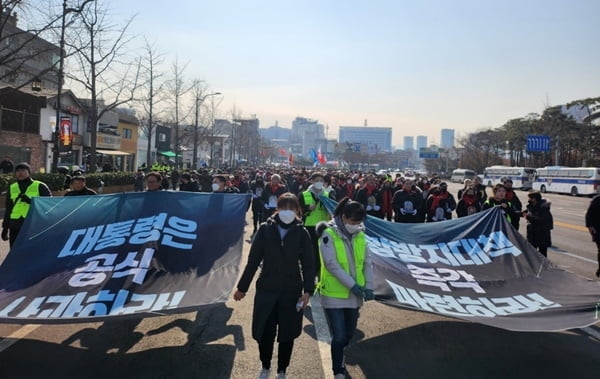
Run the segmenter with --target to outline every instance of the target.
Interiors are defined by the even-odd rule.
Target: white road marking
[[[28,335],[40,327],[40,325],[27,324],[14,332],[1,341],[0,339],[0,352],[1,352],[7,349],[12,345]]]
[[[331,359],[330,344],[331,339],[325,314],[321,304],[319,295],[311,296],[311,310],[316,333],[318,346],[321,359],[321,364],[326,378],[330,378],[333,377],[333,371]]]
[[[594,260],[587,258],[579,256],[580,255],[573,254],[557,248],[552,247],[548,249],[559,254],[560,254],[569,256],[587,262],[596,264],[597,262],[598,261]]]

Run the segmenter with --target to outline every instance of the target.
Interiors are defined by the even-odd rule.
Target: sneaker
[[[268,379],[270,376],[270,369],[268,369],[262,368],[259,374],[258,379]]]
[[[284,372],[278,372],[276,378],[277,379],[286,379],[286,373]]]

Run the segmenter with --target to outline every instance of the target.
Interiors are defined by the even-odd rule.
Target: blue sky
[[[296,116],[313,118],[329,126],[329,137],[336,138],[338,126],[359,126],[368,120],[368,125],[393,127],[393,145],[401,145],[403,136],[427,134],[430,142],[439,142],[441,128],[454,128],[458,137],[483,128],[500,126],[510,119],[542,111],[545,105],[555,105],[582,98],[600,96],[600,20],[600,0],[551,1],[492,1],[398,1],[236,0],[204,1],[182,0],[166,3],[162,0],[107,0],[117,22],[135,14],[132,31],[155,42],[170,64],[177,58],[187,64],[185,77],[205,79],[214,91],[222,92],[224,98],[220,110],[223,116],[234,106],[246,116],[257,115],[263,128],[274,124],[289,127]]]

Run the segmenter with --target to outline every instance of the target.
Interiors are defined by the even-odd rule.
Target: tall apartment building
[[[362,146],[366,146],[367,151],[362,151],[364,148],[360,147],[362,152],[372,154],[383,152],[392,152],[392,127],[379,127],[365,126],[361,127],[349,126],[340,126],[339,133],[339,142],[342,143],[359,144]]]
[[[441,129],[441,147],[445,149],[449,149],[454,147],[454,133],[455,133],[454,129]]]
[[[421,148],[427,147],[428,145],[428,140],[427,136],[417,136],[416,139],[416,150],[418,150]]]
[[[406,150],[413,150],[414,148],[414,137],[410,136],[405,136],[404,139],[403,149]]]

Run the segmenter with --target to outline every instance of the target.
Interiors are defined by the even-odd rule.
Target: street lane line
[[[17,342],[40,327],[41,325],[28,324],[20,328],[2,340],[0,340],[0,352],[4,351]]]
[[[596,262],[598,261],[583,257],[582,257],[554,247],[550,247],[549,250],[550,250],[557,253],[565,255],[581,260],[591,263],[598,263]]]
[[[589,232],[587,228],[583,226],[575,225],[567,223],[560,222],[558,221],[554,221],[554,225],[556,225],[567,228],[571,229],[585,232]]]
[[[321,359],[321,365],[326,378],[333,377],[333,371],[331,359],[330,344],[331,339],[325,314],[320,302],[320,295],[311,296],[311,309],[313,320],[313,324],[315,328],[318,346]]]

